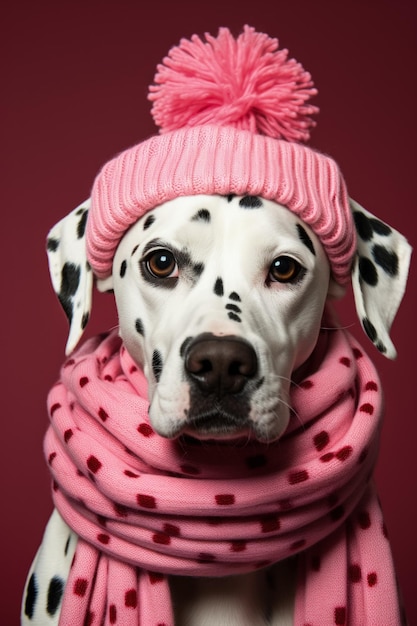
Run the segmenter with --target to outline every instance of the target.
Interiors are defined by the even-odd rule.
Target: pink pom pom
[[[310,134],[308,130],[316,124],[309,116],[318,113],[318,108],[305,102],[317,93],[310,76],[297,61],[288,58],[288,50],[278,50],[278,41],[256,31],[251,27],[245,26],[242,34],[235,40],[227,28],[220,28],[217,39],[206,33],[204,43],[196,34],[189,40],[181,40],[180,45],[171,49],[168,55],[158,67],[154,85],[150,87],[149,99],[153,101],[152,114],[156,123],[163,132],[200,125],[210,124],[228,126],[291,141],[307,141]]]

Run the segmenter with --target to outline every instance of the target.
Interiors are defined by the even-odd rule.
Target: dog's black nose
[[[219,397],[229,394],[235,394],[242,391],[247,382],[255,376],[258,367],[256,353],[250,344],[245,340],[235,336],[216,336],[209,333],[205,333],[198,336],[188,345],[185,356],[185,370],[191,378],[198,386],[203,393],[209,394],[214,393]]]

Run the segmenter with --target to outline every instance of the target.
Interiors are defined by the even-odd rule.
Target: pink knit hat
[[[126,230],[144,214],[162,203],[179,196],[202,194],[257,195],[284,205],[312,228],[323,244],[329,259],[335,279],[342,284],[347,283],[356,246],[355,231],[345,183],[337,165],[332,159],[298,142],[309,140],[309,129],[315,124],[309,116],[319,110],[305,102],[316,93],[309,74],[293,59],[288,60],[288,50],[278,50],[278,42],[246,25],[242,34],[235,40],[227,29],[221,28],[216,39],[206,33],[204,43],[197,35],[173,48],[158,69],[149,97],[153,102],[152,114],[160,129],[159,134],[125,151],[106,164],[94,182],[87,226],[87,255],[97,278],[109,277],[116,247]]]

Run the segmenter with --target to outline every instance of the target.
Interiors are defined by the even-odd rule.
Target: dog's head
[[[289,389],[298,369],[306,362],[316,345],[326,301],[343,295],[343,290],[333,278],[325,251],[315,233],[292,212],[275,202],[252,196],[197,196],[177,197],[157,207],[135,222],[121,239],[114,256],[112,276],[98,282],[99,290],[114,290],[122,339],[132,358],[143,367],[149,383],[150,419],[155,430],[163,436],[172,438],[184,433],[201,438],[226,438],[253,435],[261,441],[275,440],[284,432],[289,420]],[[396,354],[388,333],[403,294],[407,275],[410,247],[401,235],[351,201],[358,233],[358,249],[352,277],[358,313],[365,331],[380,351],[392,359]],[[48,239],[48,253],[54,287],[71,323],[68,352],[76,345],[87,322],[90,310],[93,276],[86,259],[84,233],[88,210],[88,203],[79,207],[52,229]]]

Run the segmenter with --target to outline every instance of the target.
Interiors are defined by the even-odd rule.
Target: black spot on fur
[[[233,311],[237,313],[241,313],[242,312],[240,308],[236,305],[229,303],[228,305],[227,303],[225,309]]]
[[[59,300],[69,320],[72,321],[73,311],[73,304],[71,299],[78,289],[80,278],[80,266],[66,262],[61,271],[61,282],[60,291],[58,295]]]
[[[187,337],[183,342],[181,345],[180,350],[180,356],[183,358],[187,349],[193,338],[191,337]]]
[[[250,209],[259,208],[263,206],[262,200],[257,196],[252,196],[248,195],[243,197],[239,200],[239,205],[240,207]]]
[[[222,279],[219,277],[218,279],[217,277],[214,287],[214,292],[217,296],[221,296],[220,297],[224,295],[224,288]]]
[[[47,597],[47,611],[49,615],[53,616],[56,612],[60,604],[62,598],[64,587],[64,582],[60,577],[54,576],[51,580],[49,585]]]
[[[360,257],[358,265],[360,276],[365,282],[371,286],[376,286],[378,282],[378,274],[374,264],[371,260],[366,257]]]
[[[369,218],[361,212],[355,211],[353,215],[357,231],[361,239],[365,241],[368,241],[372,239],[374,232],[381,236],[389,236],[392,232],[391,228],[387,225],[381,221],[376,218]]]
[[[228,312],[228,317],[232,320],[241,323],[241,320],[239,316],[233,312]]]
[[[131,253],[131,256],[133,256],[137,250],[139,246],[140,245],[136,245],[133,249]]]
[[[64,552],[64,556],[67,556],[69,547],[71,540],[72,535],[70,533],[69,535],[66,542]]]
[[[354,211],[353,215],[357,231],[360,237],[364,241],[369,241],[373,236],[373,231],[372,226],[369,220],[366,215],[358,211]]]
[[[192,221],[202,221],[208,223],[211,221],[211,216],[210,212],[206,209],[202,208],[204,209],[197,210],[199,211],[192,217]]]
[[[398,255],[392,250],[390,250],[380,245],[374,245],[372,250],[372,254],[375,261],[389,276],[393,277],[398,275],[399,263]]]
[[[236,196],[236,194],[232,194],[232,193],[226,196],[228,203],[230,203]]]
[[[84,330],[86,327],[88,323],[89,319],[89,313],[87,312],[85,313],[84,313],[82,318],[81,325],[82,330]]]
[[[55,252],[58,249],[60,241],[57,239],[52,237],[47,239],[47,251],[51,252]]]
[[[158,383],[163,369],[163,362],[161,353],[157,350],[154,350],[152,357],[152,369],[156,380]]]
[[[149,215],[146,219],[143,226],[143,230],[145,230],[149,228],[154,223],[156,218],[155,217],[154,215]]]
[[[238,302],[242,302],[241,301],[240,295],[235,292],[232,292],[229,296],[230,299]]]
[[[370,222],[373,229],[376,233],[382,236],[389,236],[392,232],[391,228],[386,224],[379,220],[375,218],[370,218]]]
[[[204,263],[197,263],[192,266],[193,273],[197,276],[200,276],[204,270],[205,266],[204,267]]]
[[[135,328],[138,334],[145,336],[145,331],[143,323],[141,319],[139,318],[137,318],[135,322]]]
[[[317,255],[316,254],[313,243],[310,237],[307,232],[301,224],[297,224],[296,226],[297,226],[298,235],[300,239],[312,253],[313,255]]]
[[[385,354],[387,350],[386,346],[380,341],[379,341],[375,344],[377,349],[383,354]]]
[[[259,379],[255,385],[255,389],[257,390],[258,389],[264,384],[265,378],[263,377]]]
[[[82,239],[84,237],[87,220],[88,215],[88,211],[84,210],[80,219],[77,225],[77,237],[78,239]]]
[[[38,592],[38,587],[35,573],[32,573],[28,583],[27,591],[25,601],[25,605],[24,612],[26,616],[30,619],[32,619],[34,614]]]
[[[366,317],[362,320],[363,327],[367,335],[372,342],[375,343],[377,339],[377,333],[376,329],[370,320]]]
[[[123,260],[120,267],[120,276],[122,279],[125,275],[127,267],[127,263],[126,260]]]

